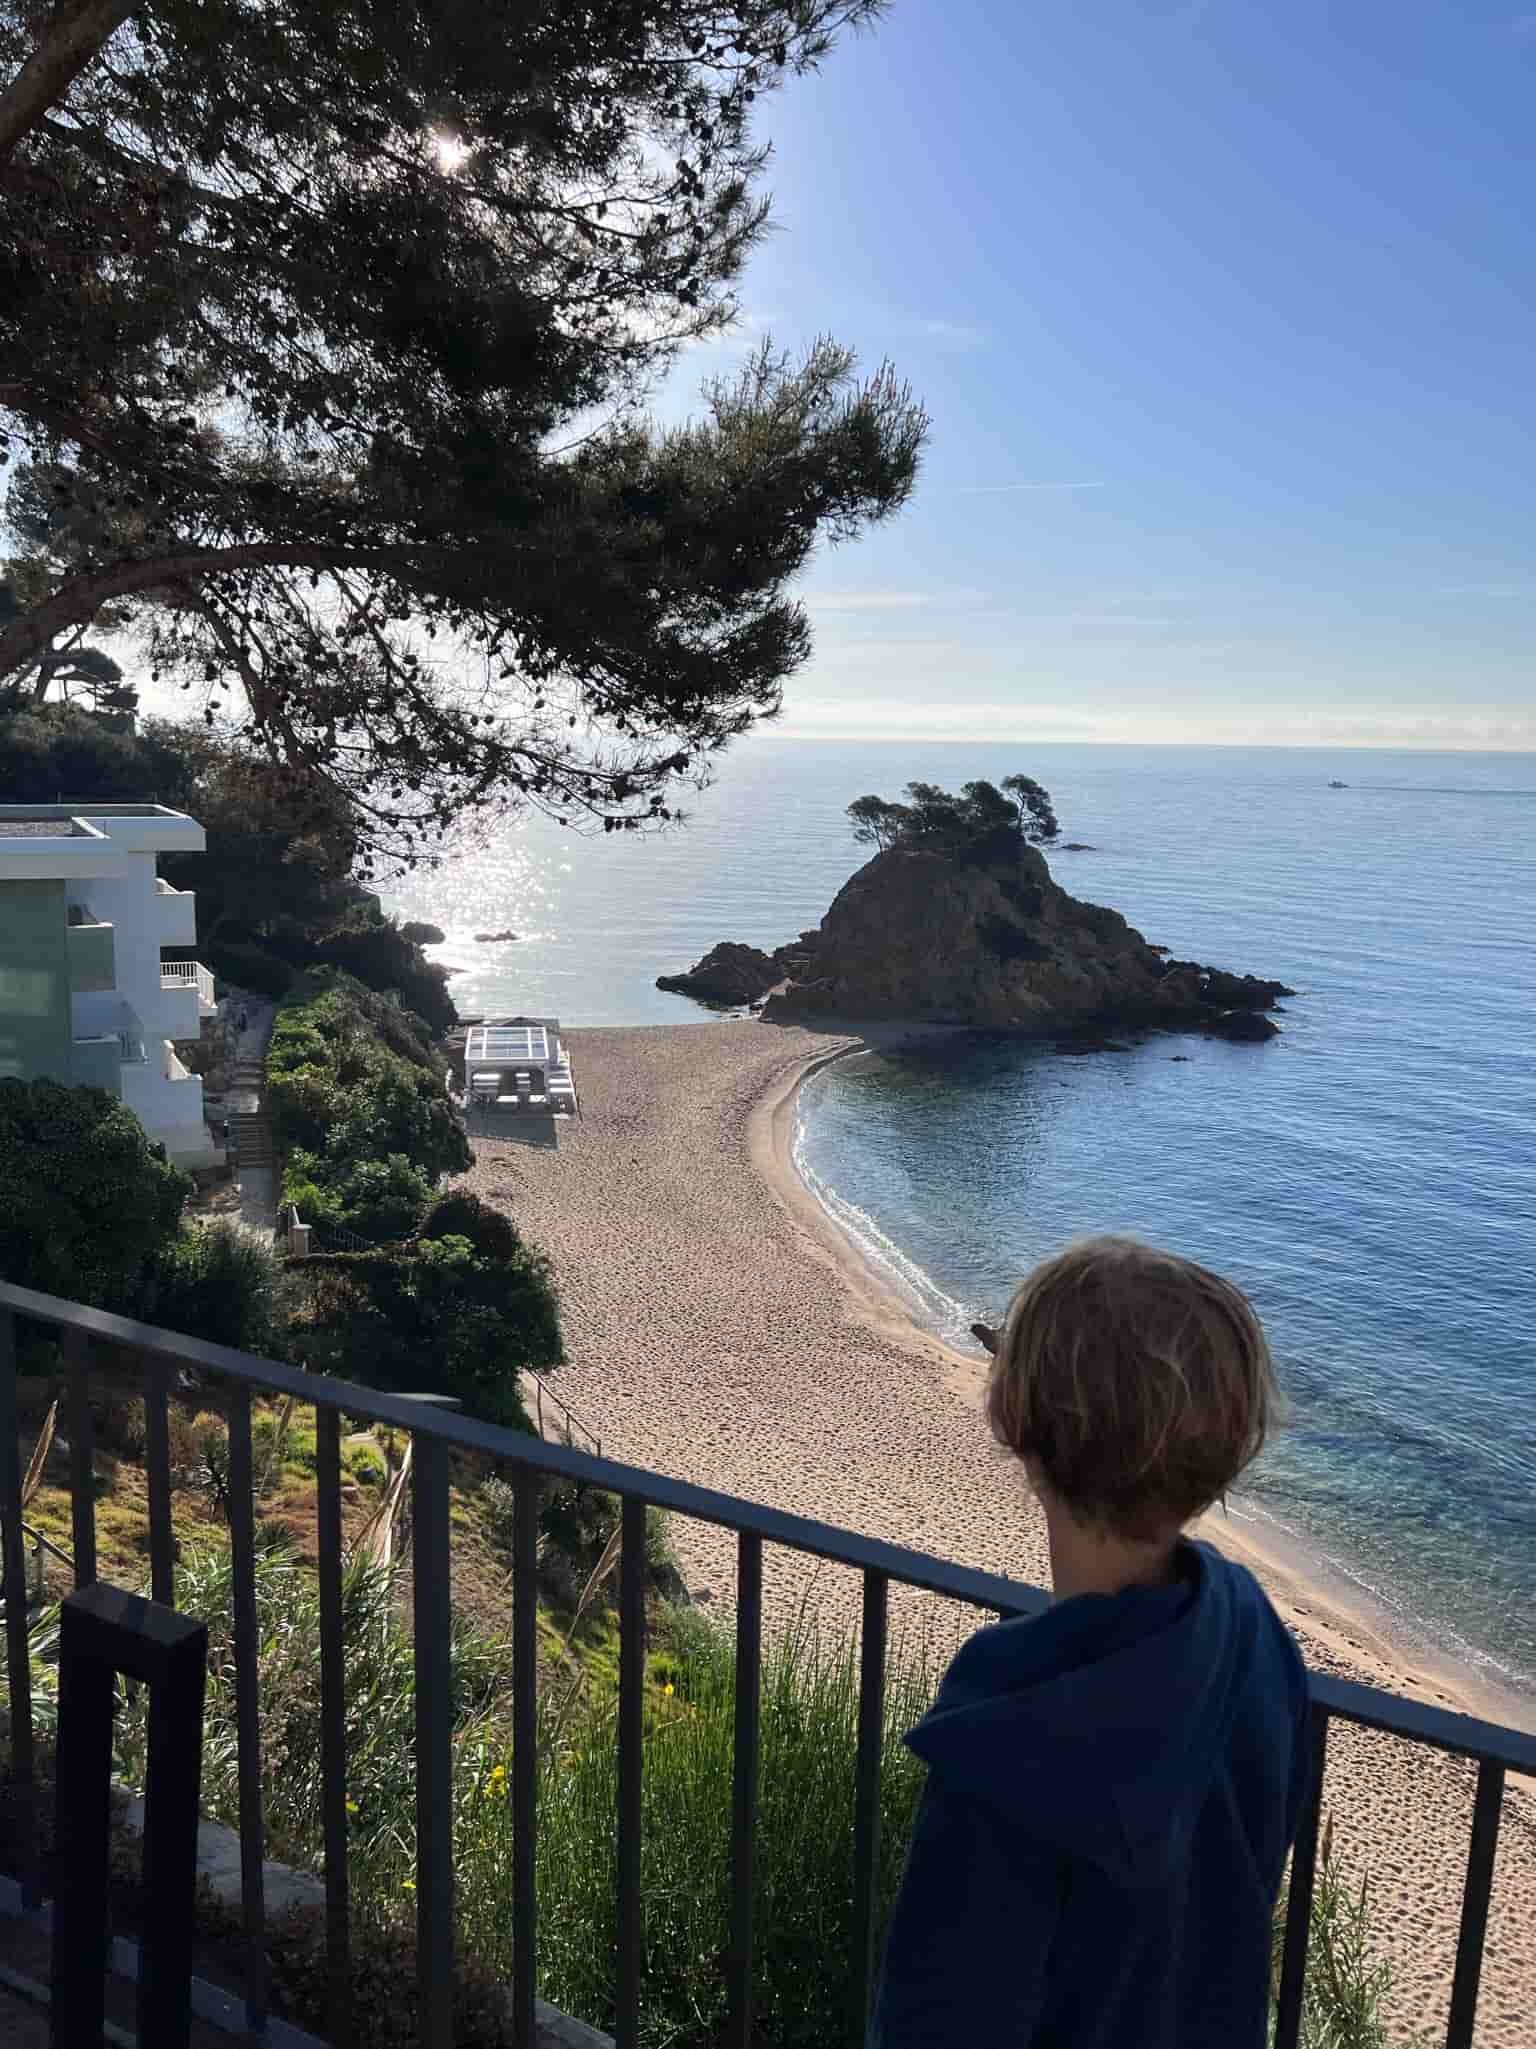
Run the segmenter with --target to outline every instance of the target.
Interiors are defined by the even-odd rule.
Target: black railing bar
[[[146,1443],[146,1468],[150,1539],[152,1599],[165,1606],[174,1607],[174,1545],[169,1444],[168,1373],[164,1362],[156,1358],[148,1363],[144,1396]]]
[[[447,1447],[418,1430],[413,1439],[412,1503],[412,1617],[415,1674],[417,1971],[420,2049],[451,2049],[454,1960],[453,1791],[452,1782],[453,1693],[450,1631],[447,1625],[450,1583],[450,1501]]]
[[[232,1393],[228,1414],[230,1543],[242,1917],[245,1954],[244,1994],[249,2032],[258,2036],[265,2023],[268,2005],[264,1868],[265,1845],[260,1720],[259,1632],[255,1570],[254,1485],[250,1388],[242,1386]]]
[[[21,1523],[21,1528],[24,1534],[38,1549],[46,1552],[72,1571],[74,1567],[73,1555],[55,1543],[42,1531],[23,1519]]]
[[[1008,1617],[1042,1614],[1051,1603],[1040,1589],[718,1492],[435,1408],[357,1384],[328,1378],[0,1281],[0,1308],[188,1364],[257,1389],[383,1423],[523,1467],[638,1496],[648,1504],[861,1570],[881,1571],[894,1581]],[[1536,1775],[1536,1736],[1324,1674],[1312,1673],[1313,1697],[1343,1719],[1473,1758],[1490,1758],[1517,1772]]]
[[[340,1417],[334,1410],[322,1409],[316,1415],[317,1557],[320,1611],[321,1761],[326,1929],[327,2033],[333,2049],[350,2049],[353,2042],[350,1951],[345,1674],[342,1601],[342,1514],[340,1484]]]
[[[849,2049],[862,2049],[868,2027],[874,1966],[881,1808],[881,1778],[884,1724],[886,1644],[888,1625],[888,1583],[882,1574],[865,1573],[863,1591],[854,1812],[854,1859],[849,1966]]]
[[[37,1906],[41,1897],[40,1866],[36,1815],[35,1752],[32,1712],[29,1626],[25,1555],[21,1510],[22,1478],[18,1429],[14,1318],[0,1313],[0,1563],[4,1596],[10,1739],[9,1769],[18,1813],[22,1898],[28,1909]]]
[[[101,1340],[177,1360],[259,1391],[290,1396],[321,1409],[327,1407],[537,1472],[581,1481],[687,1517],[759,1535],[763,1540],[861,1570],[874,1570],[921,1590],[1016,1616],[1044,1613],[1050,1598],[1037,1588],[699,1486],[457,1414],[430,1409],[408,1398],[319,1375],[0,1282],[0,1305],[41,1321],[78,1329]]]
[[[616,2013],[614,2031],[617,2049],[639,2049],[640,1996],[643,1973],[642,1863],[643,1741],[645,1646],[645,1578],[646,1502],[629,1495],[622,1500],[620,1575],[620,1674],[618,1744]]]
[[[1361,1726],[1419,1741],[1451,1754],[1501,1764],[1509,1770],[1536,1776],[1536,1734],[1417,1701],[1334,1676],[1314,1672],[1310,1673],[1310,1696],[1331,1715]]]
[[[1326,1710],[1314,1704],[1309,1713],[1309,1774],[1292,1855],[1273,2049],[1297,2049],[1303,2012],[1307,1951],[1310,1938],[1327,1749],[1328,1717]]]
[[[1504,1783],[1503,1766],[1486,1761],[1479,1767],[1445,2049],[1472,2049],[1473,2038],[1500,1821]]]
[[[755,1854],[760,1738],[762,1628],[762,1543],[757,1536],[744,1532],[738,1539],[731,1857],[731,1910],[727,1974],[728,2007],[726,2037],[728,2049],[750,2049],[752,2034]]]
[[[514,2049],[534,2049],[535,2001],[537,1986],[537,1919],[536,1874],[538,1755],[538,1599],[537,1564],[539,1484],[532,1476],[524,1476],[516,1490],[513,1535],[513,1754],[512,1758],[513,1960],[512,1996]]]
[[[74,1583],[77,1590],[93,1583],[97,1577],[95,1530],[94,1431],[90,1402],[87,1351],[83,1334],[66,1330],[62,1347],[66,1378],[66,1411],[69,1440],[69,1457]]]

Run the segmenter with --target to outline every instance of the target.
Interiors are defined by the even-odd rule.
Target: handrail
[[[537,1418],[540,1437],[544,1436],[542,1401],[546,1394],[560,1410],[565,1420],[568,1442],[573,1431],[579,1431],[588,1441],[595,1456],[602,1456],[601,1439],[591,1430],[534,1368],[525,1366],[520,1370],[535,1383],[537,1391],[536,1401],[538,1405]]]
[[[41,1891],[36,1829],[26,1832],[34,1772],[14,1368],[14,1318],[19,1315],[61,1331],[67,1377],[76,1583],[95,1579],[91,1415],[85,1370],[92,1338],[148,1360],[146,1387],[151,1581],[157,1601],[170,1602],[174,1589],[167,1409],[170,1361],[229,1383],[230,1501],[243,1853],[254,1885],[246,1907],[248,2025],[260,2039],[267,1955],[260,1889],[262,1842],[251,1395],[289,1395],[316,1408],[323,1770],[333,2043],[349,2041],[344,1675],[338,1644],[342,1548],[340,1440],[343,1414],[391,1425],[411,1437],[417,1801],[417,1950],[423,2049],[449,2049],[454,1968],[451,1791],[453,1717],[448,1603],[451,1533],[448,1450],[456,1448],[498,1457],[515,1470],[513,1690],[516,1727],[533,1729],[539,1658],[533,1595],[539,1481],[551,1475],[586,1482],[621,1497],[619,1768],[615,1982],[618,2049],[635,2049],[640,2033],[644,1948],[640,1886],[645,1608],[643,1561],[646,1508],[653,1507],[731,1529],[737,1536],[736,1668],[738,1702],[730,1846],[734,1933],[726,1963],[733,2049],[749,2041],[753,1971],[750,1903],[756,1827],[764,1543],[777,1544],[860,1571],[863,1580],[852,1890],[848,1927],[850,2046],[860,2040],[871,1994],[889,1587],[896,1582],[1004,1617],[1037,1616],[1050,1604],[1040,1589],[412,1399],[345,1382],[0,1282],[0,1520],[4,1526],[5,1625],[11,1688],[11,1768],[23,1811],[23,1891],[34,1904]],[[1312,1776],[1292,1860],[1273,2049],[1298,2049],[1329,1725],[1336,1718],[1478,1762],[1446,2049],[1471,2049],[1506,1772],[1536,1775],[1536,1736],[1323,1674],[1310,1673]],[[513,2029],[520,2049],[534,2043],[537,1746],[515,1742],[511,1762],[513,1860],[522,1878],[512,1897]]]

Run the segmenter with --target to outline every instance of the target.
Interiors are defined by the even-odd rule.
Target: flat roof
[[[471,1026],[467,1029],[465,1056],[466,1068],[484,1065],[502,1068],[524,1065],[547,1066],[559,1060],[558,1020],[548,1019]]]

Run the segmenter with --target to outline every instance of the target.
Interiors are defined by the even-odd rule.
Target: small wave
[[[804,1148],[807,1126],[803,1112],[797,1111],[791,1154],[793,1166],[824,1211],[855,1244],[862,1255],[884,1275],[910,1311],[934,1333],[950,1343],[970,1345],[970,1325],[978,1313],[949,1295],[926,1271],[898,1247],[863,1209],[840,1195],[809,1165]]]
[[[1293,1546],[1303,1567],[1321,1567],[1325,1583],[1330,1576],[1381,1613],[1388,1638],[1483,1673],[1512,1693],[1527,1697],[1536,1696],[1536,1675],[1496,1656],[1446,1623],[1442,1617],[1408,1604],[1402,1592],[1379,1584],[1327,1548],[1313,1531],[1300,1529],[1247,1495],[1227,1502],[1226,1511],[1235,1520],[1261,1524],[1278,1532],[1288,1545]]]

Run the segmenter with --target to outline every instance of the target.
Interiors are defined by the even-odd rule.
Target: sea
[[[1240,1503],[1384,1611],[1400,1635],[1536,1698],[1536,755],[1210,747],[813,741],[758,735],[739,745],[681,826],[656,836],[584,834],[531,818],[402,881],[390,907],[440,925],[460,1011],[554,1013],[570,1025],[677,1024],[710,1014],[653,986],[724,938],[771,947],[814,925],[861,859],[844,813],[855,796],[1026,771],[1050,789],[1066,837],[1089,849],[1051,855],[1054,874],[1073,893],[1116,908],[1174,954],[1291,983],[1278,1038],[1262,1046],[1158,1035],[1091,1058],[995,1040],[834,1062],[802,1090],[795,1156],[810,1186],[927,1326],[973,1350],[968,1323],[998,1313],[1028,1266],[1083,1232],[1127,1231],[1227,1271],[1250,1293],[1272,1335],[1288,1417],[1245,1482]]]

